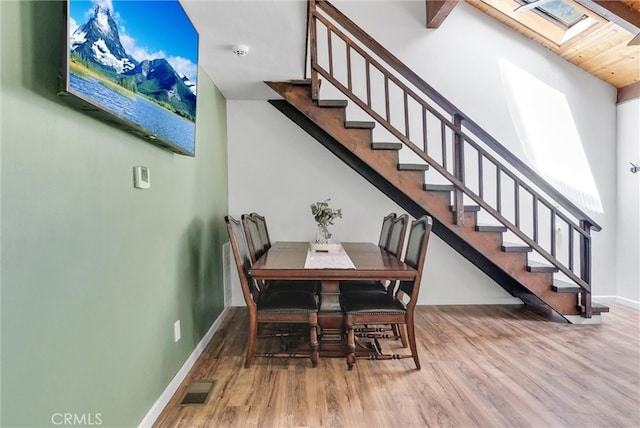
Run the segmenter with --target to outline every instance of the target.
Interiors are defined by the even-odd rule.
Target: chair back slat
[[[398,290],[411,297],[409,304],[415,306],[417,299],[420,286],[428,242],[433,222],[432,218],[428,216],[423,216],[412,222],[410,227],[408,241],[404,259],[404,263],[417,270],[416,279],[412,281],[401,281]]]
[[[255,309],[255,303],[259,295],[259,289],[256,282],[249,276],[249,271],[252,266],[252,262],[246,238],[245,237],[242,223],[230,216],[225,216],[230,242],[235,262],[237,268],[245,302],[250,309]]]
[[[382,226],[378,244],[378,246],[385,249],[388,247],[388,243],[393,222],[396,217],[396,213],[392,212],[383,218]]]
[[[255,263],[265,252],[265,246],[262,240],[257,220],[250,215],[243,214],[241,217],[244,231],[248,246],[249,253],[252,263]]]
[[[265,217],[258,214],[258,213],[253,212],[249,215],[255,219],[258,229],[264,252],[271,248],[271,241],[269,235]]]
[[[390,253],[397,257],[400,257],[403,249],[406,232],[407,227],[409,218],[407,214],[402,214],[404,215],[397,216],[393,221],[389,235],[387,246],[385,249]]]

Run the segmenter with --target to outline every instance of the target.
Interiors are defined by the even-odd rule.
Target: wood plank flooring
[[[422,370],[416,371],[412,359],[381,361],[358,360],[353,370],[348,372],[343,358],[322,358],[317,368],[312,368],[309,359],[276,359],[256,358],[249,369],[243,368],[246,339],[247,317],[245,308],[231,308],[212,340],[154,426],[161,427],[522,427],[640,427],[640,318],[638,310],[612,304],[601,325],[571,325],[524,307],[510,306],[421,306],[416,309],[416,332]],[[207,403],[197,406],[177,406],[187,387],[193,380],[212,380],[215,384]],[[386,347],[400,347],[395,341]]]

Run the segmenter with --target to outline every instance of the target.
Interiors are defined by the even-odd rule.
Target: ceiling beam
[[[626,86],[617,90],[617,105],[625,101],[633,99],[640,98],[640,82],[636,82]]]
[[[633,34],[640,32],[640,11],[635,9],[621,1],[603,0],[576,0],[576,2],[620,26]]]
[[[439,27],[456,5],[458,2],[458,0],[426,0],[426,27],[432,29],[440,28]]]

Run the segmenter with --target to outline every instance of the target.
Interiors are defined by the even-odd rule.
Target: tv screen
[[[67,15],[66,71],[61,95],[66,95],[71,104],[150,142],[184,155],[195,156],[196,91],[198,48],[198,35],[178,0],[143,1],[119,0],[67,0]]]

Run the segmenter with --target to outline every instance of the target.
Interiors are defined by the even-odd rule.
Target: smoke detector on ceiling
[[[238,45],[234,45],[232,48],[232,52],[236,55],[242,57],[247,55],[249,51],[249,47],[245,45],[240,44]]]

